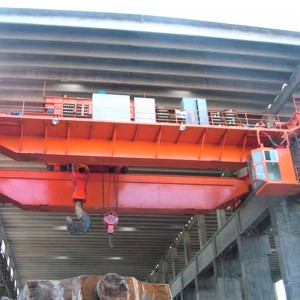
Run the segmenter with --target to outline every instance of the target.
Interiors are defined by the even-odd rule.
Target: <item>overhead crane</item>
[[[43,161],[51,171],[15,170],[0,170],[0,202],[11,203],[27,210],[73,211],[75,201],[76,213],[82,223],[76,224],[71,218],[67,218],[67,225],[70,232],[76,234],[86,233],[90,226],[90,220],[87,212],[105,213],[104,222],[110,234],[118,221],[117,213],[168,214],[190,214],[205,213],[218,208],[225,208],[242,200],[253,190],[258,194],[297,194],[300,190],[300,186],[291,151],[291,142],[299,137],[300,113],[298,109],[290,119],[272,115],[259,115],[226,111],[222,113],[214,111],[207,111],[208,120],[206,124],[186,124],[186,112],[181,109],[166,109],[167,119],[159,120],[162,109],[155,112],[157,119],[153,122],[140,122],[135,120],[132,111],[130,121],[109,119],[101,120],[92,118],[91,99],[60,97],[47,97],[43,103],[27,102],[23,101],[16,106],[10,104],[0,105],[0,152],[18,161]],[[132,167],[141,168],[159,168],[209,170],[233,171],[238,175],[233,177],[217,176],[197,176],[150,174],[140,174],[128,172]],[[69,106],[78,109],[72,114],[65,108]]]

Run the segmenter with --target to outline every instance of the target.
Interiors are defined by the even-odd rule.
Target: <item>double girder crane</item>
[[[260,115],[231,112],[208,112],[208,124],[186,124],[185,116],[191,112],[176,110],[165,110],[171,115],[163,122],[157,118],[155,122],[135,122],[133,113],[130,121],[102,120],[93,119],[89,112],[91,105],[89,99],[71,98],[60,98],[61,103],[77,103],[77,107],[84,108],[81,113],[73,115],[64,115],[62,111],[57,111],[60,102],[50,97],[40,103],[22,101],[14,106],[7,102],[0,106],[0,152],[17,161],[40,161],[46,164],[48,170],[0,170],[0,202],[11,203],[23,209],[72,212],[75,206],[79,224],[67,217],[67,226],[70,232],[76,234],[86,233],[90,226],[89,212],[105,214],[104,221],[110,235],[118,221],[117,213],[162,214],[192,214],[205,213],[218,208],[226,208],[243,200],[252,190],[259,194],[297,194],[300,190],[297,171],[291,152],[291,146],[298,137],[300,114],[297,110],[291,118],[282,118],[272,115]],[[161,170],[174,170],[170,174],[159,172]],[[204,175],[193,174],[200,170]]]

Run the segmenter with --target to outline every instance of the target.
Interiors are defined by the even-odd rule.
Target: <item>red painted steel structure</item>
[[[103,121],[86,118],[72,118],[59,116],[59,124],[53,124],[53,114],[42,112],[27,112],[24,103],[21,113],[0,112],[0,152],[16,160],[38,160],[50,164],[56,163],[64,165],[82,163],[101,166],[127,166],[235,170],[245,167],[251,150],[261,147],[273,147],[273,144],[289,149],[289,134],[300,126],[297,112],[295,118],[283,123],[275,116],[260,116],[257,123],[251,122],[246,114],[243,122],[237,122],[235,126],[217,125],[187,125],[185,131],[180,131],[178,123],[146,123]],[[245,196],[249,191],[247,179],[212,177],[195,177],[151,175],[109,174],[91,174],[88,186],[85,210],[92,212],[105,212],[109,210],[116,210],[122,213],[140,213],[189,214],[200,213],[227,206],[231,202]],[[0,171],[0,198],[2,202],[11,202],[25,209],[69,211],[73,207],[71,178],[69,173],[21,171],[7,171]],[[114,192],[108,188],[114,183],[115,187]],[[262,120],[272,120],[272,125],[268,122]]]
[[[197,126],[187,125],[185,131],[179,131],[178,124],[140,124],[132,122],[97,121],[90,119],[72,119],[64,118],[56,125],[52,125],[52,117],[38,116],[25,116],[2,116],[0,123],[0,151],[6,155],[16,160],[39,160],[49,164],[53,162],[61,164],[76,163],[82,163],[98,165],[167,167],[205,169],[229,169],[236,170],[245,165],[247,157],[252,149],[258,148],[262,143],[266,146],[272,146],[267,138],[259,133],[262,131],[267,132],[277,144],[287,141],[288,129],[267,128],[259,127],[255,128],[220,126]]]
[[[207,212],[219,207],[224,207],[234,200],[246,195],[249,191],[246,179],[228,178],[221,178],[217,180],[212,177],[139,175],[127,174],[91,174],[87,187],[87,196],[84,207],[87,212],[105,212],[113,210],[119,213],[168,214],[191,214]],[[74,204],[72,196],[73,186],[70,173],[60,172],[1,170],[0,174],[0,202],[12,203],[24,209],[35,210],[70,211],[74,210]]]

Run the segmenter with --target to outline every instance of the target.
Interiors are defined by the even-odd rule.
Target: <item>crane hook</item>
[[[83,164],[79,164],[75,166],[73,166],[72,172],[72,179],[74,186],[73,199],[75,203],[75,212],[80,222],[75,223],[70,216],[66,218],[66,225],[69,232],[75,235],[81,235],[86,233],[91,227],[91,219],[89,215],[83,210],[82,206],[86,199],[86,187],[88,180],[90,172],[88,166]]]
[[[91,219],[89,215],[82,209],[82,200],[76,200],[75,208],[75,212],[80,222],[79,223],[75,223],[73,219],[70,216],[66,217],[66,226],[68,230],[71,234],[77,235],[81,235],[86,233],[91,227]]]

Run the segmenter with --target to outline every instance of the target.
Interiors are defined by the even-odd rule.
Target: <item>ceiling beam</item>
[[[77,41],[91,45],[91,40],[93,45],[102,45],[127,46],[159,49],[178,50],[183,50],[201,52],[206,52],[241,55],[247,55],[279,59],[298,59],[299,55],[297,49],[284,45],[276,47],[266,44],[260,45],[260,47],[252,47],[251,43],[237,42],[233,42],[229,40],[222,40],[222,47],[219,46],[220,40],[207,37],[194,38],[190,41],[189,37],[168,36],[154,33],[142,34],[137,35],[133,33],[107,30],[97,30],[89,28],[82,29],[66,27],[60,28],[59,33],[56,29],[56,26],[45,28],[44,26],[9,24],[2,24],[0,30],[0,39],[11,40],[20,40],[24,42],[35,41],[62,42],[67,43]],[[289,51],[286,51],[288,47]]]
[[[213,92],[217,91],[220,92],[232,91],[242,93],[262,94],[267,95],[273,95],[278,85],[275,83],[259,83],[251,81],[219,79],[209,78],[182,78],[174,76],[130,74],[126,78],[119,73],[115,72],[109,73],[110,72],[104,73],[97,71],[91,72],[75,72],[69,69],[47,69],[43,70],[39,68],[33,68],[29,69],[25,67],[21,68],[13,67],[9,67],[0,69],[0,79],[4,79],[8,78],[13,79],[40,80],[44,80],[49,81],[53,80],[58,81],[75,81],[86,82],[90,84],[98,83],[99,85],[106,86],[109,84],[120,84],[137,87],[145,87],[146,93],[150,87],[180,90],[190,90],[195,89]],[[60,85],[62,91],[68,84],[64,83]],[[82,91],[82,87],[77,85],[77,91]]]
[[[137,64],[127,60],[123,61],[117,60],[108,61],[88,58],[67,58],[63,56],[56,56],[54,61],[53,56],[41,55],[33,55],[11,54],[0,53],[0,63],[1,69],[4,68],[38,68],[41,70],[54,69],[58,69],[58,72],[64,72],[65,69],[69,69],[73,74],[79,76],[81,72],[86,72],[97,71],[106,74],[117,72],[119,74],[124,74],[128,77],[128,73],[141,75],[170,76],[183,77],[183,79],[198,78],[232,80],[245,81],[252,81],[257,83],[274,83],[279,84],[288,78],[294,69],[290,67],[288,72],[284,72],[272,71],[268,66],[268,70],[242,69],[233,67],[229,67],[224,70],[221,65],[212,67],[204,65],[200,68],[185,64],[180,65],[178,64],[157,63],[148,61]]]
[[[300,85],[300,65],[298,65],[295,71],[286,85],[284,84],[280,93],[276,98],[272,104],[267,110],[267,113],[272,114],[278,114],[280,111]]]
[[[179,36],[184,36],[205,37],[258,42],[294,45],[300,45],[299,34],[281,30],[276,30],[257,28],[250,26],[233,25],[199,21],[141,15],[117,14],[93,12],[77,12],[53,10],[43,10],[43,14],[33,12],[40,12],[39,10],[27,9],[2,9],[0,11],[0,22],[10,24],[21,24],[51,26],[55,24],[58,26],[81,28],[91,28],[130,31],[146,33],[161,33]]]
[[[102,46],[91,44],[87,45],[83,43],[55,43],[33,41],[25,43],[22,41],[6,41],[0,40],[1,44],[0,53],[18,55],[22,54],[39,56],[44,55],[49,55],[53,58],[58,56],[69,57],[64,59],[67,61],[74,58],[78,60],[83,57],[86,60],[90,59],[99,60],[116,59],[116,63],[128,61],[133,61],[136,63],[142,61],[143,63],[147,62],[176,64],[177,67],[181,64],[186,64],[194,67],[199,66],[203,66],[225,67],[241,69],[286,72],[293,72],[294,64],[294,60],[287,60],[253,56],[243,56],[241,55],[212,53],[189,51],[171,51],[168,49],[161,49],[157,51],[155,49],[121,46],[103,45]]]

